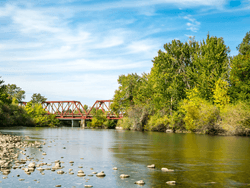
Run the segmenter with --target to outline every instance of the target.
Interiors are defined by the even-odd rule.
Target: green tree
[[[238,45],[237,49],[241,55],[245,55],[250,52],[250,31],[248,32],[247,32],[245,37],[243,39],[242,43]]]
[[[153,89],[152,96],[153,102],[157,108],[155,109],[160,109],[167,108],[171,115],[173,110],[175,110],[177,106],[179,100],[185,98],[185,89],[191,88],[193,84],[190,78],[188,73],[192,70],[192,63],[193,55],[197,50],[197,43],[192,40],[188,42],[183,43],[178,40],[173,40],[172,42],[164,45],[165,52],[160,50],[159,49],[158,56],[154,58],[153,63],[154,63],[149,76],[149,82]]]
[[[230,63],[231,68],[230,75],[230,85],[231,83],[230,92],[232,100],[232,101],[236,102],[238,100],[245,101],[249,101],[250,99],[250,32],[248,32],[244,38],[242,42],[237,48],[239,50],[239,54],[231,59],[231,65]]]
[[[46,101],[48,99],[46,98],[39,93],[34,93],[31,97],[31,102],[34,103],[41,103]]]
[[[52,127],[59,124],[59,120],[55,118],[55,115],[50,115],[45,111],[40,103],[34,103],[31,101],[26,104],[25,109],[27,113],[27,114],[34,122],[36,126],[50,126]]]
[[[18,101],[19,102],[23,101],[21,100],[25,98],[25,91],[21,89],[22,88],[16,86],[16,84],[8,84],[6,87],[6,91],[8,95],[9,95],[11,99],[14,98],[16,98]]]
[[[0,102],[7,104],[11,104],[12,102],[12,101],[9,97],[9,96],[6,91],[6,85],[2,84],[5,82],[2,80],[0,80]]]
[[[213,89],[215,88],[215,84],[219,78],[228,79],[229,63],[229,53],[230,51],[228,47],[224,44],[224,40],[222,38],[212,37],[208,35],[206,39],[201,42],[200,41],[200,45],[199,49],[195,55],[194,54],[193,65],[194,69],[192,71],[192,79],[200,93],[202,98],[212,101],[213,99]]]

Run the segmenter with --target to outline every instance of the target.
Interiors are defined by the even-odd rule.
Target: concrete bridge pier
[[[86,120],[85,119],[81,119],[80,126],[80,127],[85,128],[86,122]]]
[[[79,127],[79,120],[72,120],[72,127]]]

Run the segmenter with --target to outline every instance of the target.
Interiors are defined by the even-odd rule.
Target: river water
[[[56,160],[62,161],[63,169],[67,173],[69,169],[73,169],[74,175],[66,174],[58,174],[49,170],[45,170],[43,175],[37,170],[30,175],[25,174],[24,170],[18,169],[12,169],[7,179],[2,179],[3,175],[1,173],[0,187],[17,187],[24,188],[54,187],[61,184],[61,187],[73,188],[84,187],[84,185],[91,185],[95,188],[108,188],[123,187],[127,188],[140,187],[177,187],[248,187],[250,183],[250,138],[246,137],[220,136],[216,136],[189,134],[182,134],[151,132],[138,132],[118,130],[95,130],[75,128],[21,128],[19,129],[0,129],[2,133],[12,134],[22,136],[30,136],[29,142],[36,141],[46,142],[41,151],[34,147],[26,148],[26,154],[35,159],[39,159],[39,163],[43,162],[52,163]],[[77,170],[83,170],[86,175],[103,171],[107,175],[103,178],[99,178],[95,176],[77,177]],[[142,186],[133,183],[139,180],[143,180],[146,184]],[[166,168],[173,169],[173,172],[162,172],[160,168]],[[120,174],[127,174],[131,177],[124,179],[119,178]],[[169,185],[165,183],[168,181],[176,181],[176,185]],[[155,170],[146,167],[151,164],[156,164]],[[26,157],[20,154],[19,159]],[[73,166],[68,161],[74,161]],[[41,155],[44,151],[48,155]],[[115,166],[119,170],[112,170]],[[21,177],[25,181],[18,181]],[[19,173],[20,177],[16,177]]]

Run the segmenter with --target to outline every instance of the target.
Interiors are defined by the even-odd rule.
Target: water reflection
[[[67,173],[69,169],[73,169],[74,175],[66,174],[61,175],[46,169],[43,176],[39,171],[35,171],[29,176],[20,169],[12,169],[7,179],[3,179],[0,186],[5,187],[15,187],[20,184],[25,187],[42,187],[46,184],[47,187],[55,187],[55,185],[60,184],[64,187],[82,187],[85,185],[93,185],[93,187],[125,187],[129,188],[134,187],[172,187],[171,185],[167,185],[165,181],[177,181],[176,187],[243,187],[250,183],[249,177],[250,157],[249,138],[245,137],[229,137],[188,134],[171,134],[152,132],[140,132],[108,130],[90,130],[75,128],[23,128],[19,129],[2,129],[1,132],[18,135],[26,135],[31,138],[29,142],[37,140],[46,142],[41,152],[32,147],[26,149],[26,155],[30,155],[41,162],[53,163],[56,160],[62,160],[63,170]],[[77,170],[83,170],[86,175],[90,175],[93,171],[98,172],[104,171],[106,175],[103,179],[95,176],[77,177]],[[161,172],[162,167],[174,169],[174,172]],[[133,183],[139,180],[143,180],[146,184],[142,186]],[[130,178],[122,179],[118,176],[122,174],[129,174]],[[146,167],[150,164],[155,164],[157,168],[151,169]],[[21,182],[18,181],[17,174],[25,180]],[[119,170],[112,170],[116,166]],[[47,155],[41,155],[44,151]],[[73,160],[75,163],[68,163]],[[84,168],[77,168],[80,166]]]

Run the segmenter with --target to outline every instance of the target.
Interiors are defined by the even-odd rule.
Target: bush
[[[221,127],[230,135],[250,135],[250,105],[249,103],[239,102],[236,104],[231,104],[226,106],[221,112]]]
[[[132,123],[130,119],[131,118],[125,117],[121,118],[123,119],[118,120],[117,125],[118,127],[122,127],[124,129],[131,129],[132,125]]]
[[[169,127],[170,121],[167,115],[163,115],[162,117],[159,113],[157,113],[151,116],[150,117],[148,122],[146,126],[145,124],[145,129],[151,131],[156,131],[165,132],[168,127]]]
[[[195,87],[194,89],[190,91],[187,93],[188,99],[184,99],[180,107],[180,111],[184,114],[184,117],[183,122],[184,120],[186,130],[190,130],[194,132],[199,131],[201,131],[205,133],[214,133],[214,134],[218,131],[220,131],[220,128],[217,122],[218,122],[220,113],[219,109],[204,99],[200,98],[198,90]]]

